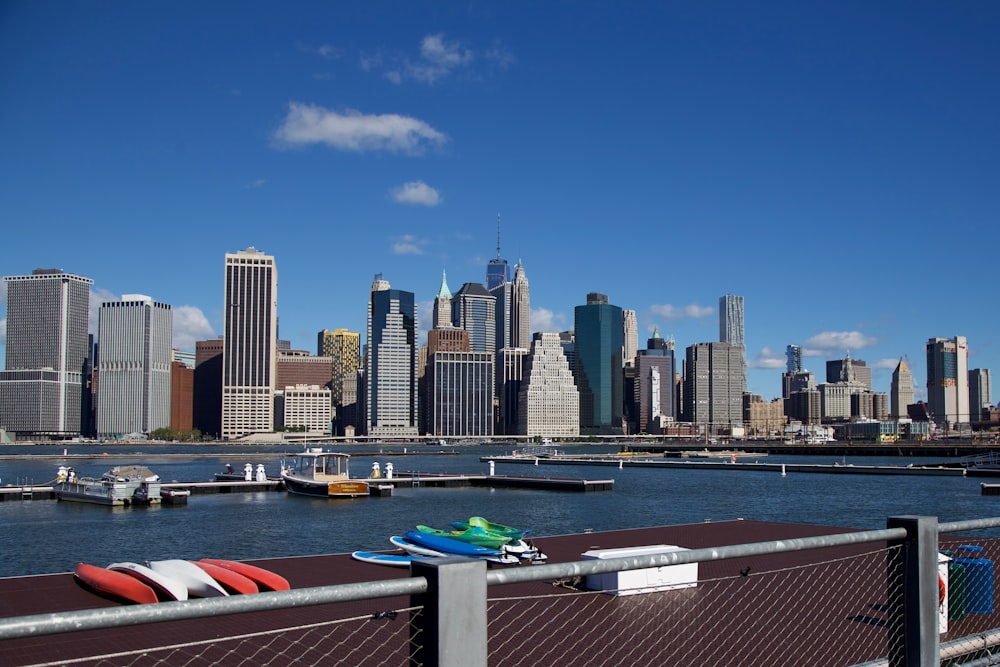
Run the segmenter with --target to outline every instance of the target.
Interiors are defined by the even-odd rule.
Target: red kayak
[[[259,588],[256,582],[233,569],[226,568],[204,561],[190,561],[203,570],[225,588],[232,594],[251,594],[259,592]]]
[[[198,564],[206,563],[236,572],[257,584],[260,589],[275,591],[290,590],[290,584],[286,579],[275,573],[259,567],[236,561],[206,558],[200,560]]]
[[[74,573],[76,578],[98,594],[118,600],[134,603],[158,603],[157,593],[151,587],[139,580],[122,572],[107,569],[79,562]]]

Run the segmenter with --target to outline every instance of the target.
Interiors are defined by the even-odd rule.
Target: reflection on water
[[[186,507],[111,508],[48,500],[0,502],[3,547],[0,551],[0,576],[71,571],[78,561],[104,565],[114,561],[212,557],[248,559],[390,549],[387,537],[410,530],[419,523],[446,529],[450,522],[478,514],[502,523],[532,528],[538,536],[732,519],[805,523],[866,529],[883,528],[887,516],[908,514],[933,515],[944,521],[1000,516],[1000,497],[981,496],[979,478],[803,474],[725,470],[709,471],[499,464],[496,474],[615,479],[614,491],[590,493],[468,488],[399,488],[388,498],[329,500],[290,496],[282,492],[195,495]],[[96,447],[91,458],[0,459],[0,479],[5,484],[26,480],[41,484],[52,479],[59,465],[72,465],[81,475],[99,475],[115,464],[142,463],[168,481],[205,481],[230,463],[239,471],[245,462],[262,463],[273,476],[290,450],[281,448],[266,450],[218,446],[182,449],[186,456],[165,456],[179,450],[146,448],[131,458],[103,457]],[[505,452],[496,446],[457,447],[454,455],[352,457],[353,476],[367,475],[373,461],[392,462],[396,471],[488,473],[479,456]],[[846,463],[905,465],[918,460],[856,458]],[[16,448],[15,453],[61,453],[61,448]],[[834,463],[826,458],[795,457],[786,462]],[[577,451],[592,453],[613,450],[581,446]],[[246,460],[221,455],[247,451]]]

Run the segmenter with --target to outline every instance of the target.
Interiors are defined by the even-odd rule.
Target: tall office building
[[[636,311],[631,309],[623,309],[624,343],[623,362],[625,366],[632,366],[635,362],[635,358],[638,352],[638,329]]]
[[[528,350],[531,344],[530,313],[530,286],[522,263],[519,259],[515,267],[511,295],[512,299],[509,310],[511,336],[510,347]]]
[[[442,278],[441,285],[433,303],[432,320],[432,328],[452,327],[452,314],[451,301],[453,297],[447,284],[446,277],[446,272],[442,270]]]
[[[501,257],[500,240],[500,215],[498,212],[497,219],[497,253],[496,258],[490,260],[487,266],[486,289],[490,291],[499,286],[509,282],[508,265],[507,261]]]
[[[991,380],[991,375],[989,369],[971,369],[969,373],[970,407],[971,413],[970,421],[976,422],[981,421],[988,420],[988,417],[984,416],[984,412],[992,407]]]
[[[148,434],[157,429],[170,427],[171,407],[172,307],[140,294],[126,294],[118,301],[106,301],[100,305],[98,334],[99,354],[97,368],[99,383],[97,398],[97,432],[99,437],[120,437],[135,434]]]
[[[494,434],[512,434],[516,432],[518,415],[518,398],[523,370],[523,360],[531,343],[530,336],[530,289],[524,268],[520,260],[515,267],[513,280],[494,287],[490,292],[496,299],[495,313],[496,323],[496,357],[495,361],[497,417],[494,429]]]
[[[494,353],[496,349],[496,298],[484,289],[480,283],[465,283],[452,299],[452,323],[455,327],[464,329],[469,332],[471,351]]]
[[[954,339],[930,338],[926,346],[927,364],[927,389],[928,407],[932,418],[940,427],[949,428],[956,424],[970,422],[968,374],[968,347],[966,337],[957,335]]]
[[[743,360],[742,349],[724,342],[716,343],[701,343],[690,346],[686,349],[684,388],[685,416],[689,421],[708,425],[709,432],[716,432],[721,428],[742,424],[742,394]]]
[[[516,433],[532,437],[577,437],[580,433],[580,397],[569,363],[564,354],[559,333],[537,333],[524,363],[524,374],[518,397],[519,403]]]
[[[437,436],[466,437],[489,437],[493,435],[494,372],[494,356],[493,352],[455,351],[438,350],[428,356],[427,369],[425,382],[428,389],[428,431]]]
[[[801,346],[791,344],[786,346],[786,373],[796,373],[802,371],[802,355]]]
[[[0,372],[0,428],[28,437],[51,435],[60,437],[80,435],[83,416],[84,371],[89,359],[88,328],[89,292],[93,280],[54,269],[35,269],[31,275],[4,277],[7,288],[7,308],[5,370]]]
[[[720,341],[739,349],[742,357],[742,367],[741,394],[746,391],[747,383],[747,371],[744,324],[744,300],[742,296],[724,295],[719,299],[719,309]]]
[[[890,393],[890,408],[891,416],[895,419],[906,418],[908,414],[907,407],[915,402],[913,377],[907,363],[901,358],[891,376]]]
[[[277,272],[274,257],[251,247],[233,254],[225,254],[225,289],[221,435],[223,439],[232,439],[255,433],[274,431],[274,394],[276,387],[277,313]]]
[[[639,432],[660,433],[659,424],[665,418],[674,418],[674,400],[673,381],[675,370],[674,352],[667,341],[660,337],[656,328],[653,335],[647,342],[647,349],[638,351],[635,362],[636,371],[635,392],[635,402],[637,406],[637,427]],[[655,427],[650,427],[655,421]]]
[[[574,374],[580,394],[580,421],[581,435],[623,435],[623,373],[624,329],[622,308],[609,304],[607,295],[591,292],[587,296],[587,305],[575,306],[575,359]]]
[[[195,342],[195,354],[196,358],[194,374],[193,421],[194,425],[202,434],[217,438],[221,437],[222,391],[222,383],[224,341],[220,338]]]
[[[394,289],[377,273],[371,289],[368,310],[366,361],[366,432],[371,437],[406,437],[418,435],[418,370],[419,352],[417,344],[417,308],[413,293]]]
[[[844,359],[826,361],[826,383],[854,383],[861,385],[870,392],[872,388],[872,369],[866,365],[865,360],[852,359],[848,351]]]
[[[332,365],[331,396],[337,433],[343,436],[345,427],[357,425],[359,420],[357,411],[358,403],[358,381],[359,371],[362,367],[360,333],[350,331],[344,328],[338,328],[331,332],[324,330],[323,356],[329,357]]]

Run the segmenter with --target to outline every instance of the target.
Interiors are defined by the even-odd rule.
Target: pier
[[[619,456],[585,457],[561,455],[538,456],[522,455],[483,456],[480,461],[526,465],[559,465],[647,468],[700,471],[714,471],[723,470],[775,472],[784,474],[791,473],[848,474],[882,475],[953,476],[962,477],[966,475],[966,469],[962,467],[934,466],[912,466],[859,465],[838,463],[826,464],[810,464],[746,462],[735,460],[723,461],[656,459]]]

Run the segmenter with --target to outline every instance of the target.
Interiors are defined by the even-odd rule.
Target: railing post
[[[908,536],[897,542],[890,543],[890,547],[900,547],[889,551],[888,566],[888,654],[890,667],[935,667],[939,665],[938,595],[938,527],[936,517],[901,516],[887,518],[887,528],[905,528]]]
[[[486,667],[488,651],[486,561],[477,559],[453,558],[435,558],[412,561],[411,576],[425,577],[428,583],[427,593],[411,596],[411,606],[422,606],[423,610],[414,614],[410,629],[410,644],[411,664],[442,667]]]

